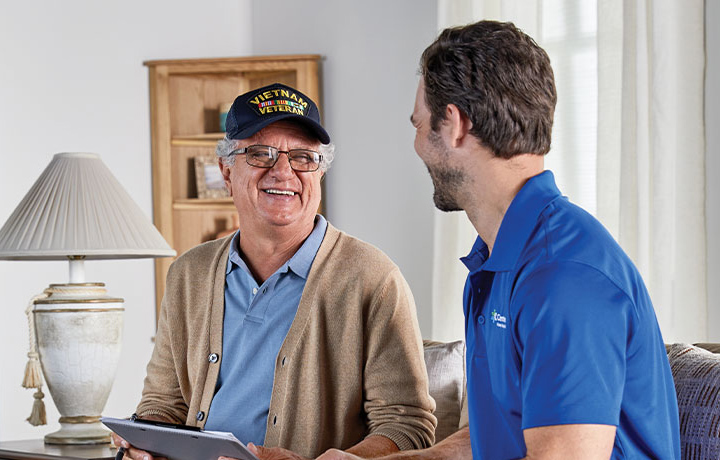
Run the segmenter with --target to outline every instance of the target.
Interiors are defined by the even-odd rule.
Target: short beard
[[[465,173],[462,169],[452,168],[447,165],[447,160],[449,155],[449,151],[443,143],[438,133],[431,131],[427,138],[433,146],[440,154],[441,159],[439,163],[432,166],[426,165],[434,186],[433,200],[436,208],[444,212],[463,211],[462,207],[457,203],[456,196],[461,189],[466,179]]]

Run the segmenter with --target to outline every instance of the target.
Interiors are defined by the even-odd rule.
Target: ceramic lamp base
[[[110,432],[98,421],[94,422],[74,423],[65,423],[60,421],[61,429],[55,432],[45,435],[44,442],[48,444],[102,444],[110,442]]]
[[[123,300],[108,297],[103,283],[72,283],[59,285],[52,285],[46,290],[47,298],[35,300],[34,319],[39,354],[44,376],[50,393],[60,415],[61,430],[45,436],[45,442],[51,444],[97,444],[110,442],[109,431],[103,427],[99,421],[114,380],[121,351],[123,318]]]

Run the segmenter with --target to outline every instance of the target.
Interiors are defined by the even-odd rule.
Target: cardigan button
[[[208,361],[211,363],[216,363],[218,360],[218,355],[217,353],[213,353],[208,356]]]
[[[196,418],[199,422],[200,421],[204,420],[205,416],[204,412],[203,411],[199,411],[196,416]]]

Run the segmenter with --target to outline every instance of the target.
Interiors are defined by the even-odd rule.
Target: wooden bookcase
[[[198,199],[195,175],[194,158],[198,156],[213,156],[217,141],[224,136],[219,121],[220,105],[231,102],[242,93],[277,81],[298,89],[320,105],[318,73],[320,55],[287,55],[279,56],[148,61],[143,64],[149,68],[152,156],[153,204],[154,224],[179,255],[198,244],[213,239],[218,233],[231,228],[236,217],[236,210],[230,198]],[[172,258],[156,259],[156,306],[158,314],[164,290],[166,274]]]

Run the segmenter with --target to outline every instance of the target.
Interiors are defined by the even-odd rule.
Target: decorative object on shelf
[[[219,105],[219,129],[221,132],[225,132],[226,121],[229,110],[232,105],[232,101],[230,102],[224,102]]]
[[[218,158],[214,156],[203,155],[194,157],[196,183],[198,194],[198,198],[202,199],[221,198],[229,196],[222,174],[218,164]]]
[[[29,360],[23,385],[27,388],[37,388],[32,414],[28,419],[34,425],[44,424],[45,413],[41,391],[43,374],[60,416],[60,431],[45,435],[45,442],[51,444],[96,444],[109,442],[109,433],[99,421],[114,379],[121,350],[123,299],[108,297],[104,283],[85,283],[84,260],[170,257],[176,254],[95,153],[58,153],[52,160],[0,230],[0,260],[69,260],[69,283],[51,285],[31,300],[28,310],[30,337]]]

